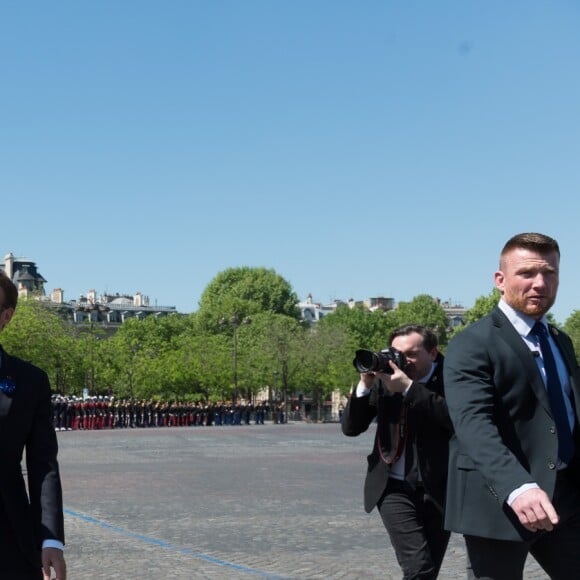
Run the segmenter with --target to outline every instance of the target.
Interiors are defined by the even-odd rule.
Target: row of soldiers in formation
[[[263,424],[266,419],[282,424],[286,421],[283,404],[274,405],[271,409],[267,402],[254,404],[243,404],[228,402],[206,403],[198,402],[175,402],[129,399],[116,399],[112,397],[90,397],[85,399],[55,395],[53,399],[53,418],[54,426],[57,431],[90,430],[122,428],[134,428],[180,426],[236,425]]]

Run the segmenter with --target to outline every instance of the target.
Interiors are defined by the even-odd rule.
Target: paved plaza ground
[[[311,579],[399,579],[401,575],[378,513],[365,514],[362,504],[362,489],[367,456],[372,444],[372,431],[357,438],[343,437],[337,424],[292,423],[284,425],[164,428],[131,430],[59,432],[60,460],[65,498],[66,552],[70,580],[120,579],[124,580],[228,578]],[[465,559],[462,538],[453,535],[440,576],[442,580],[465,577]],[[531,559],[526,568],[526,579],[541,579],[546,577]]]

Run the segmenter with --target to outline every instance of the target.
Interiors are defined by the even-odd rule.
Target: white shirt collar
[[[510,322],[521,336],[526,337],[531,331],[534,325],[537,321],[535,319],[528,316],[515,309],[502,299],[498,302],[498,307],[506,316]],[[539,321],[548,328],[545,316],[543,316]]]
[[[426,383],[429,381],[433,374],[437,365],[437,363],[435,362],[433,362],[431,368],[431,369],[427,375],[417,382]]]

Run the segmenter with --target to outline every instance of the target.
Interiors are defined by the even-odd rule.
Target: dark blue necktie
[[[574,454],[574,444],[566,409],[564,401],[564,395],[558,374],[555,360],[550,345],[546,328],[544,324],[536,322],[531,332],[538,337],[545,369],[547,381],[547,391],[550,404],[555,421],[558,437],[558,454],[560,459],[565,463],[569,464]]]

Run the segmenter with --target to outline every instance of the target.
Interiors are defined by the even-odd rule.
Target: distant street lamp
[[[241,320],[235,312],[230,319],[223,318],[218,322],[222,326],[231,326],[233,330],[233,379],[234,383],[233,398],[233,403],[237,403],[238,393],[238,339],[237,332],[240,325],[245,324],[251,324],[251,320],[247,317]]]
[[[273,381],[274,387],[274,397],[276,404],[275,406],[271,404],[272,419],[277,424],[279,419],[278,412],[278,403],[277,380],[279,372],[277,370],[273,371],[274,383]]]

